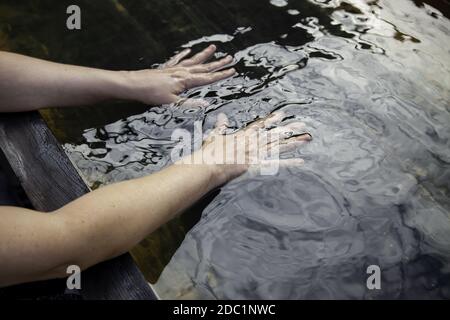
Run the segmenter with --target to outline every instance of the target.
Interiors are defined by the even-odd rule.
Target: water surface
[[[167,165],[174,143],[170,138],[175,127],[192,130],[194,121],[202,120],[206,129],[213,127],[218,112],[226,112],[234,126],[239,128],[275,110],[282,110],[290,117],[286,122],[297,120],[305,122],[314,139],[308,146],[282,155],[288,157],[299,156],[306,160],[303,167],[283,169],[275,176],[244,176],[229,183],[178,220],[161,229],[132,251],[137,262],[162,298],[309,299],[450,298],[450,109],[450,25],[447,1],[299,1],[290,0],[230,1],[221,2],[169,1],[158,19],[149,3],[130,1],[112,1],[126,17],[115,17],[117,23],[129,18],[137,29],[168,44],[156,54],[139,42],[134,47],[128,42],[128,55],[141,55],[133,67],[163,62],[165,57],[185,47],[200,50],[212,42],[219,47],[219,55],[233,53],[238,74],[231,79],[187,92],[186,97],[206,98],[211,105],[205,109],[162,106],[140,110],[138,106],[118,107],[120,118],[111,107],[99,109],[104,113],[73,129],[64,130],[57,124],[72,121],[61,112],[49,116],[68,153],[92,187],[153,173]],[[373,264],[379,265],[382,273],[382,290],[368,290],[366,268]],[[108,60],[105,64],[120,68],[127,63]],[[90,113],[76,110],[75,122]]]
[[[172,130],[180,127],[191,129],[194,120],[202,120],[207,128],[211,128],[218,112],[225,112],[238,128],[277,109],[306,122],[315,140],[295,153],[306,160],[304,167],[284,169],[275,177],[243,177],[226,185],[202,213],[200,221],[190,230],[156,283],[156,289],[163,298],[289,298],[450,298],[449,141],[450,134],[449,95],[449,20],[429,5],[402,1],[341,2],[263,1],[242,4],[232,1],[226,5],[237,10],[248,5],[265,16],[263,21],[247,16],[248,24],[234,25],[233,32],[214,34],[188,41],[180,46],[198,49],[209,43],[217,43],[223,52],[230,51],[234,54],[239,75],[227,81],[188,92],[187,97],[204,97],[212,104],[206,110],[160,107],[83,133],[84,143],[67,145],[67,149],[77,165],[93,183],[108,183],[151,173],[165,166],[174,142],[170,140]],[[382,272],[382,290],[372,292],[366,288],[366,267],[371,264],[380,265]]]

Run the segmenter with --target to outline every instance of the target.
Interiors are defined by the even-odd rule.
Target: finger
[[[168,98],[166,103],[164,104],[169,104],[173,103],[178,104],[182,103],[185,99],[177,95],[173,94],[171,94],[169,98]]]
[[[267,128],[273,125],[274,124],[279,122],[285,117],[285,113],[282,111],[277,111],[264,118],[256,120],[246,127],[251,131],[251,130],[255,131],[261,129]]]
[[[272,129],[268,130],[268,135],[273,139],[269,141],[274,141],[278,139],[287,139],[293,136],[298,136],[304,133],[305,123],[301,122],[295,122],[282,126],[276,127]]]
[[[181,62],[180,61],[180,66],[186,67],[188,66],[192,66],[198,64],[200,64],[206,61],[213,55],[216,50],[216,46],[214,45],[210,45],[205,49],[198,53],[192,57]]]
[[[221,68],[233,61],[233,59],[231,56],[227,56],[224,58],[220,59],[220,60],[205,64],[201,65],[197,65],[190,68],[190,71],[194,73],[207,73],[212,72]]]
[[[180,98],[177,102],[178,105],[185,108],[205,108],[209,106],[209,102],[204,99],[198,98],[188,98],[186,99]]]
[[[223,113],[219,113],[217,117],[216,123],[214,131],[217,133],[222,134],[224,134],[226,129],[229,127],[229,121],[227,116]]]
[[[236,72],[234,68],[233,68],[222,71],[211,73],[193,74],[187,79],[185,80],[185,84],[187,88],[191,88],[204,85],[210,84],[227,78],[233,76]]]
[[[308,142],[310,141],[305,138],[301,137],[294,137],[296,138],[291,138],[279,144],[279,150],[277,150],[281,153],[285,152],[292,151],[299,148]],[[269,148],[271,148],[270,145]]]
[[[270,155],[272,157],[274,156],[279,157],[279,154],[297,149],[311,140],[311,136],[307,133],[297,136],[284,140],[277,140],[272,142],[265,145],[265,148],[262,149],[260,153],[266,155],[266,156]]]
[[[303,133],[297,136],[290,138],[291,139],[295,139],[297,141],[304,141],[308,142],[312,140],[313,139],[311,134],[307,132],[306,132],[304,133]]]
[[[304,128],[305,124],[300,122],[296,122],[298,123],[293,123],[288,125],[276,127],[272,129],[266,131],[262,131],[262,130],[258,132],[259,142],[262,145],[277,142],[281,140],[282,141],[289,138],[293,136],[297,136],[301,135]]]
[[[172,67],[176,65],[185,57],[191,52],[191,49],[188,49],[190,48],[182,50],[182,51],[171,58],[166,62],[160,66],[160,69],[165,68]]]
[[[285,113],[282,111],[277,111],[272,113],[272,116],[264,120],[264,127],[268,129],[269,128],[273,125],[282,121],[285,116]]]

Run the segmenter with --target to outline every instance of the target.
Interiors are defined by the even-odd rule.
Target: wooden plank
[[[37,210],[47,212],[58,208],[90,191],[85,183],[56,139],[43,120],[38,112],[0,115],[0,147],[31,202]],[[131,256],[127,253],[119,257],[93,267],[83,272],[81,295],[86,299],[156,299],[156,295],[132,260]]]

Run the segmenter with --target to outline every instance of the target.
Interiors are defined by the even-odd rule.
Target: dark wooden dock
[[[12,170],[26,194],[32,206],[37,210],[47,212],[58,208],[90,191],[64,151],[38,112],[30,112],[28,113],[6,114],[0,115],[0,147]],[[125,299],[156,299],[156,295],[135,264],[129,253],[102,263],[82,272],[82,289],[78,292],[82,299]],[[3,289],[3,296],[7,296],[7,291],[14,292],[19,296],[24,296],[30,298],[27,294],[21,295],[19,291],[39,287],[44,288],[46,283],[20,286],[16,288]],[[48,286],[55,286],[55,282],[49,281]],[[41,294],[38,289],[37,295]]]

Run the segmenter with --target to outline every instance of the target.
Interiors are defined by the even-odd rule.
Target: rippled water
[[[178,45],[199,50],[209,43],[218,44],[220,51],[233,53],[239,74],[229,80],[187,92],[188,97],[205,97],[211,105],[203,110],[170,106],[156,107],[110,124],[86,130],[80,143],[65,144],[66,150],[87,179],[94,187],[155,172],[165,166],[174,143],[169,137],[175,128],[192,129],[194,120],[202,120],[206,129],[211,128],[218,112],[225,112],[236,127],[240,127],[275,110],[280,110],[306,123],[315,140],[306,146],[293,152],[305,159],[304,167],[283,169],[276,176],[242,177],[226,185],[201,212],[200,221],[188,232],[154,286],[162,298],[283,298],[292,299],[315,298],[450,298],[450,109],[450,20],[444,16],[448,11],[448,3],[436,1],[443,13],[421,1],[318,1],[269,0],[265,1],[227,1],[226,10],[239,16],[240,7],[254,8],[254,15],[265,14],[264,19],[250,19],[254,24],[229,26],[234,32],[205,35]],[[382,290],[366,289],[366,267],[372,264],[380,265],[382,273]],[[144,253],[149,244],[144,241],[139,250]]]

